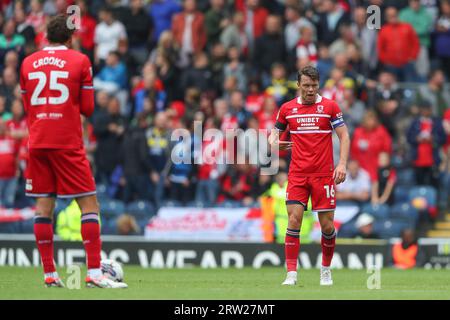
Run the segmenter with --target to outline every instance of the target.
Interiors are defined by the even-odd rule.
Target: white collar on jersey
[[[320,103],[322,100],[322,96],[318,94],[317,94],[315,103]],[[297,103],[300,104],[302,104],[302,101],[300,95],[297,99]]]
[[[48,51],[51,50],[65,50],[69,49],[64,45],[61,45],[59,46],[48,46],[43,48],[42,50]]]

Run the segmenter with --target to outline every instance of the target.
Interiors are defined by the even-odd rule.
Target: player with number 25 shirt
[[[53,228],[53,216],[56,197],[67,198],[74,198],[81,210],[81,234],[86,253],[87,275],[85,282],[87,287],[106,288],[126,288],[127,284],[114,282],[103,275],[101,268],[101,241],[99,221],[99,208],[96,196],[96,186],[83,144],[82,135],[81,115],[89,117],[94,111],[94,99],[91,64],[87,56],[70,48],[74,29],[70,27],[66,16],[58,15],[50,20],[47,26],[47,37],[49,45],[41,50],[26,57],[21,66],[20,77],[20,84],[24,106],[26,111],[29,131],[29,162],[26,174],[26,196],[36,197],[36,214],[34,222],[34,232],[44,271],[44,284],[48,287],[65,287],[56,270],[54,261]]]
[[[84,54],[61,45],[47,47],[25,58],[21,67],[20,82],[30,135],[29,136],[30,159],[26,189],[27,196],[38,196],[56,194],[61,197],[95,194],[95,185],[89,164],[85,156],[82,138],[82,129],[80,113],[88,117],[92,114],[94,107],[94,93],[92,79],[92,70],[90,61]],[[42,150],[58,150],[42,158]],[[47,166],[50,161],[51,167]]]

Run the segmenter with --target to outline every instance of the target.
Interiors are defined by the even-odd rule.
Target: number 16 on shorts
[[[323,186],[327,200],[329,201],[330,208],[333,208],[335,205],[335,188],[334,184],[328,184],[330,185],[325,185]]]

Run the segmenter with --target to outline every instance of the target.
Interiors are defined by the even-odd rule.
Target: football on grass
[[[123,269],[120,263],[110,259],[104,259],[102,260],[101,261],[101,268],[103,275],[104,275],[110,279],[117,282],[122,282],[123,280],[124,274]]]

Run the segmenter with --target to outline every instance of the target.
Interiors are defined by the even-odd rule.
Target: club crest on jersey
[[[322,105],[318,105],[317,108],[317,113],[323,113],[324,111],[324,106]]]

